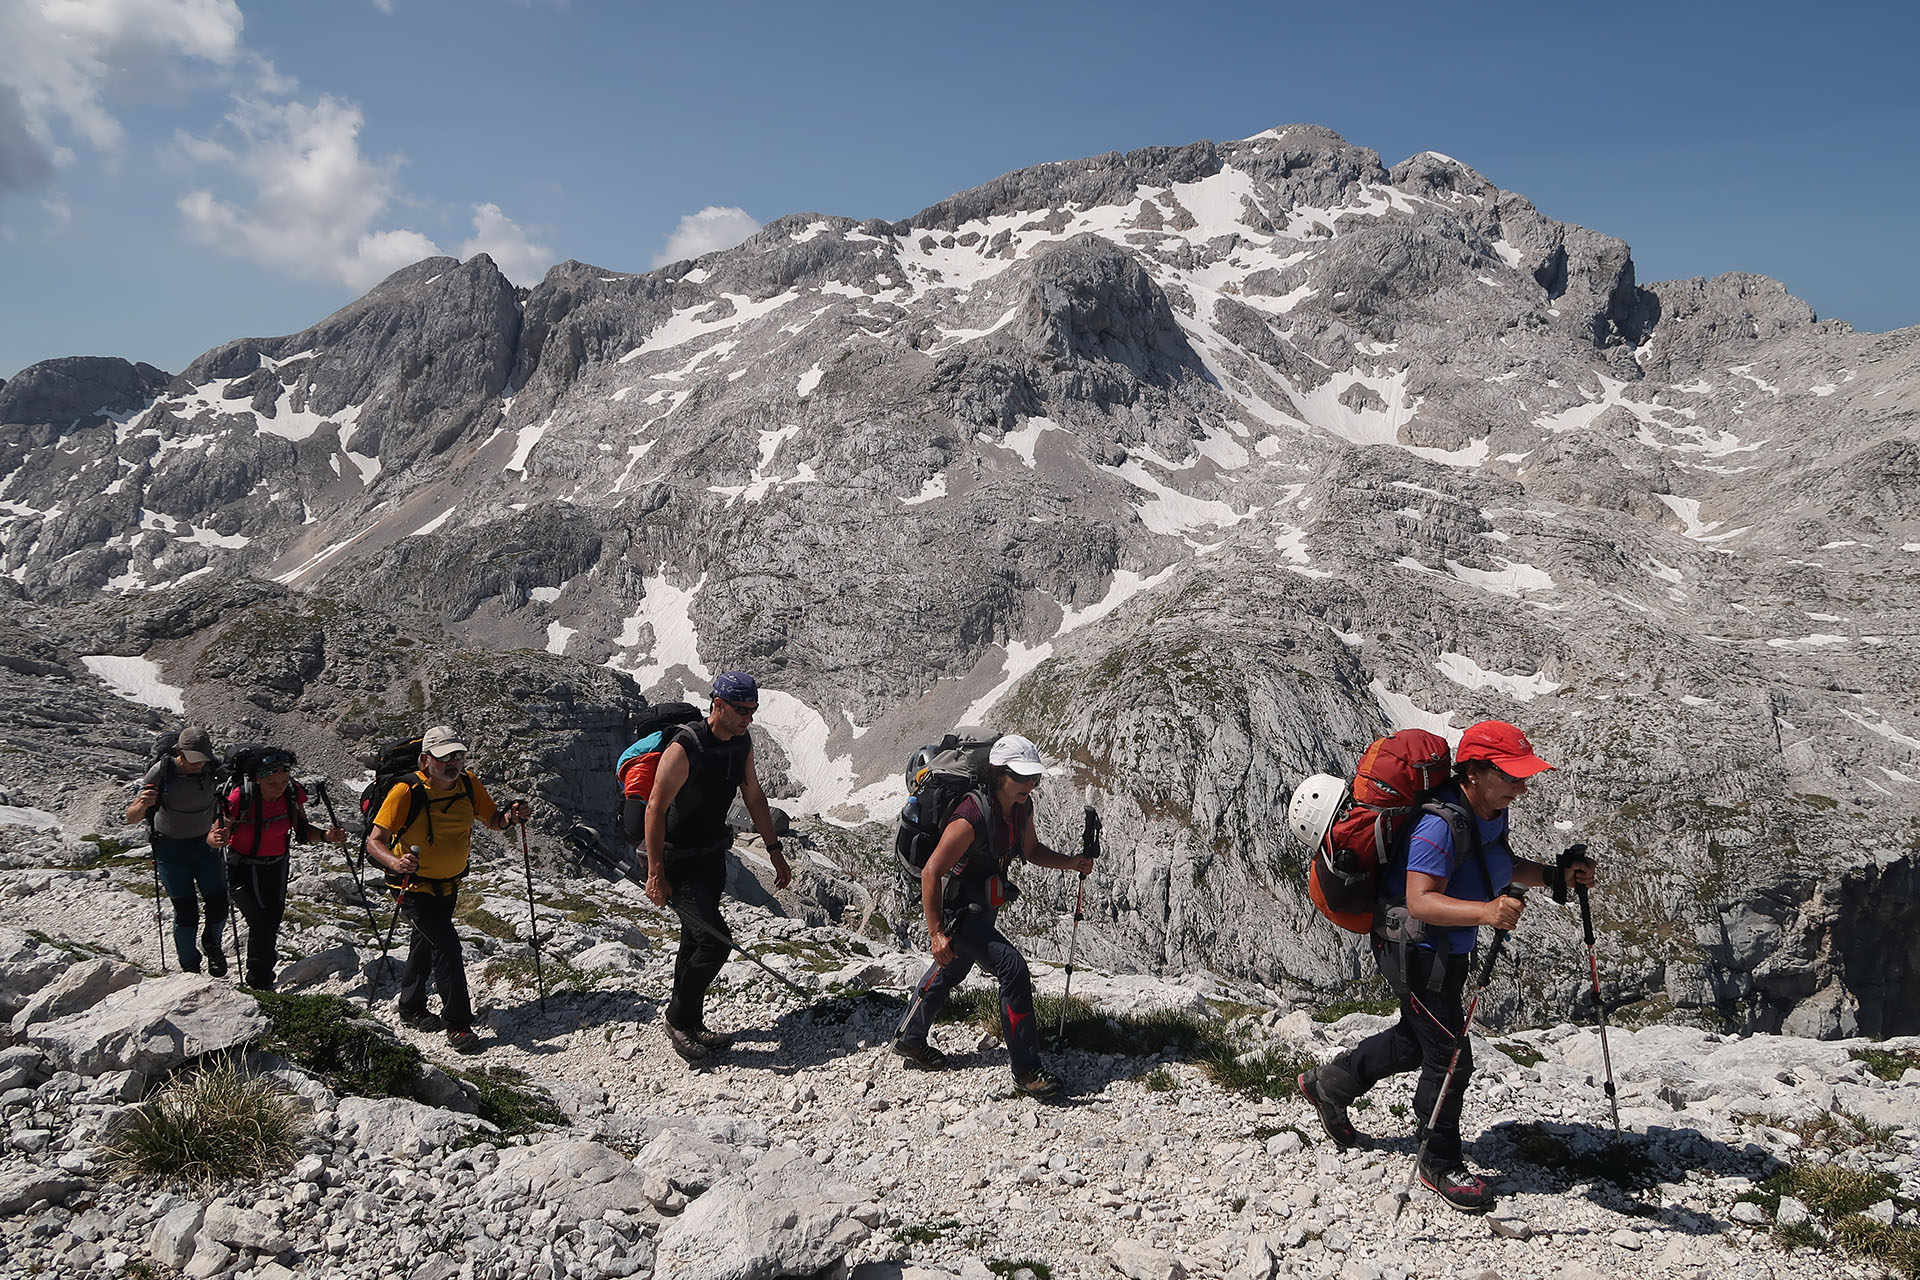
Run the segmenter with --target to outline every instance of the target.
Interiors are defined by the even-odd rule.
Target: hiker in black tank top
[[[708,988],[727,960],[732,935],[719,909],[733,836],[726,820],[736,794],[743,800],[773,864],[776,889],[785,889],[792,880],[766,798],[754,770],[750,728],[760,693],[752,676],[731,670],[715,678],[710,712],[706,720],[681,727],[661,755],[645,818],[645,844],[648,860],[646,894],[656,905],[671,905],[683,921],[675,963],[672,997],[663,1018],[673,1049],[689,1062],[697,1062],[730,1045],[730,1037],[706,1028],[703,1009]]]

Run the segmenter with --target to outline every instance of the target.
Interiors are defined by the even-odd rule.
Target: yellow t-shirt
[[[424,787],[431,816],[432,840],[428,839],[428,821],[423,813],[412,811],[412,793],[408,782],[395,783],[383,800],[373,822],[394,834],[391,845],[397,856],[412,846],[420,847],[418,877],[441,880],[464,874],[469,862],[472,828],[476,820],[491,820],[500,810],[479,780],[472,777],[473,800],[470,804],[465,786],[458,779],[450,790],[436,789],[424,772],[416,772],[414,779]]]

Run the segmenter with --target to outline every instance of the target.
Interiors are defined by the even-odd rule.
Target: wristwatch
[[[765,847],[769,854],[779,854],[783,855],[783,843],[777,837],[773,840],[766,843]]]

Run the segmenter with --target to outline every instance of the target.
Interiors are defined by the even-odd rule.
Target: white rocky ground
[[[1359,1122],[1378,1136],[1374,1149],[1340,1154],[1321,1138],[1305,1105],[1224,1091],[1186,1060],[1060,1052],[1053,1059],[1070,1088],[1065,1102],[1045,1106],[1011,1095],[1002,1049],[968,1024],[944,1024],[935,1035],[955,1060],[944,1075],[907,1072],[887,1051],[891,1004],[829,993],[833,984],[902,993],[923,959],[881,942],[731,904],[740,936],[821,996],[809,1005],[743,962],[728,966],[709,1021],[740,1036],[717,1067],[693,1072],[668,1052],[657,1024],[671,953],[668,921],[627,884],[540,885],[550,991],[543,1015],[532,991],[486,966],[526,955],[520,884],[480,875],[469,968],[490,1043],[477,1065],[520,1067],[565,1108],[571,1124],[504,1139],[462,1110],[336,1095],[309,1076],[284,1072],[312,1115],[300,1161],[260,1184],[219,1188],[214,1196],[116,1179],[98,1155],[102,1129],[186,1058],[257,1035],[262,1020],[250,995],[214,979],[158,975],[147,863],[129,855],[87,870],[18,864],[74,857],[67,835],[7,830],[12,869],[0,875],[0,1010],[14,1018],[0,1060],[0,1275],[187,1275],[279,1280],[287,1276],[539,1279],[616,1275],[762,1280],[789,1275],[980,1277],[1019,1259],[1045,1263],[1054,1276],[1568,1277],[1666,1274],[1723,1280],[1879,1274],[1877,1265],[1776,1243],[1771,1207],[1737,1199],[1787,1163],[1832,1163],[1894,1175],[1898,1189],[1868,1213],[1911,1227],[1920,1190],[1920,1070],[1890,1083],[1850,1056],[1862,1043],[1716,1035],[1661,1025],[1611,1036],[1630,1156],[1651,1169],[1650,1185],[1625,1191],[1593,1175],[1612,1159],[1594,1033],[1567,1025],[1482,1040],[1467,1116],[1476,1161],[1505,1175],[1497,1216],[1461,1217],[1421,1191],[1394,1228],[1394,1196],[1411,1158],[1406,1086],[1383,1086]],[[320,960],[292,965],[283,989],[365,996],[365,916],[303,879],[283,949]],[[1382,1024],[1366,1013],[1319,1025],[1306,1010],[1226,1011],[1249,1048],[1324,1057]],[[1221,1010],[1197,990],[1079,972],[1073,988],[1120,1013],[1165,1005]],[[451,1070],[471,1069],[436,1037],[397,1031]],[[1042,990],[1058,991],[1061,971],[1037,964]],[[460,1088],[441,1080],[447,1102],[472,1109]]]

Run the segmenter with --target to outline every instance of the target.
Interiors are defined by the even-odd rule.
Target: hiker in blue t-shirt
[[[1455,754],[1454,781],[1435,796],[1438,810],[1425,813],[1411,831],[1403,866],[1397,858],[1384,883],[1390,930],[1377,930],[1372,944],[1375,958],[1400,1002],[1400,1021],[1302,1078],[1302,1090],[1334,1142],[1345,1148],[1363,1140],[1346,1113],[1353,1102],[1382,1078],[1420,1068],[1413,1109],[1422,1124],[1433,1115],[1458,1036],[1465,1035],[1463,993],[1480,927],[1511,931],[1524,909],[1520,899],[1500,895],[1509,884],[1552,887],[1562,897],[1568,884],[1592,884],[1595,863],[1581,855],[1554,867],[1514,856],[1508,841],[1508,807],[1526,792],[1529,779],[1552,768],[1515,725],[1489,720],[1465,730]],[[1457,1068],[1431,1134],[1421,1133],[1426,1153],[1418,1171],[1422,1181],[1452,1207],[1472,1212],[1490,1208],[1495,1201],[1486,1179],[1471,1172],[1463,1162],[1459,1124],[1466,1083],[1472,1073],[1471,1045],[1462,1044]]]

